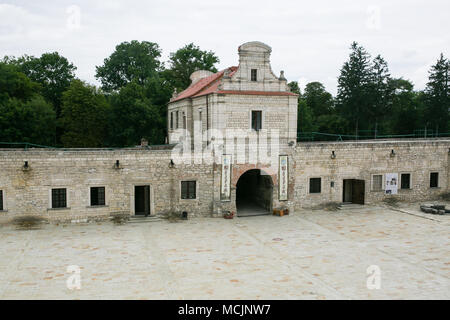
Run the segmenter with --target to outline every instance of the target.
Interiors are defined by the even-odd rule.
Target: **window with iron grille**
[[[262,129],[262,111],[252,111],[252,129],[258,131]]]
[[[0,190],[0,211],[3,211],[4,210],[3,201],[3,192],[4,191]]]
[[[251,69],[251,81],[257,81],[257,69]]]
[[[179,111],[176,111],[176,117],[175,122],[176,122],[175,124],[177,130],[179,127]]]
[[[196,199],[196,181],[182,181],[181,184],[181,199]]]
[[[410,189],[410,185],[411,175],[407,173],[403,173],[405,174],[401,174],[401,189]]]
[[[381,175],[373,175],[372,178],[372,190],[374,191],[378,191],[382,190],[383,184],[383,176]]]
[[[310,178],[310,193],[321,193],[321,178]]]
[[[91,206],[101,206],[105,205],[105,187],[91,187],[90,190]]]
[[[64,188],[61,188],[57,189],[52,189],[52,208],[66,208],[67,206],[67,202],[66,189]]]
[[[439,184],[439,173],[437,172],[433,172],[431,173],[430,174],[430,188],[437,188]]]

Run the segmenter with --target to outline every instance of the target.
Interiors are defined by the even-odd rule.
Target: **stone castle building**
[[[330,202],[350,202],[362,204],[374,204],[390,196],[407,201],[427,200],[449,191],[449,155],[450,139],[377,140],[369,141],[297,143],[297,96],[289,91],[283,70],[277,78],[270,66],[271,47],[259,42],[250,42],[239,46],[239,64],[214,74],[199,70],[191,75],[192,85],[180,93],[175,93],[168,106],[168,144],[163,146],[147,146],[119,149],[0,149],[0,217],[9,218],[19,215],[36,215],[59,221],[73,221],[106,218],[117,211],[139,216],[187,212],[191,216],[209,216],[227,211],[237,211],[238,215],[269,214],[274,208],[288,208],[292,212],[299,208],[310,207]]]

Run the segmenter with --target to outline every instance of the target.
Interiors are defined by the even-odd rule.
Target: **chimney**
[[[202,79],[210,76],[214,74],[213,72],[205,70],[199,70],[194,72],[190,75],[191,85],[191,86],[197,82]]]

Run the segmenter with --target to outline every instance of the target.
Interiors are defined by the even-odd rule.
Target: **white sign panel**
[[[231,199],[231,174],[232,156],[230,155],[223,155],[222,158],[222,164],[221,185],[221,200],[224,201],[230,201]]]
[[[393,195],[397,194],[398,188],[398,174],[396,173],[388,173],[386,174],[385,185],[385,193],[388,194],[393,194]]]
[[[279,158],[279,200],[282,201],[287,201],[288,199],[288,156],[284,155],[280,155]]]

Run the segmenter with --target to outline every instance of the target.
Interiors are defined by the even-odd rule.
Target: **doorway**
[[[135,215],[144,216],[149,216],[150,214],[150,188],[149,184],[144,186],[135,186]]]
[[[343,202],[346,203],[352,203],[364,205],[365,197],[365,180],[351,179],[344,179],[343,182]]]
[[[237,214],[239,217],[246,216],[269,215],[272,209],[273,185],[271,176],[266,174],[259,169],[253,169],[245,172],[239,179],[236,186],[236,202]]]

